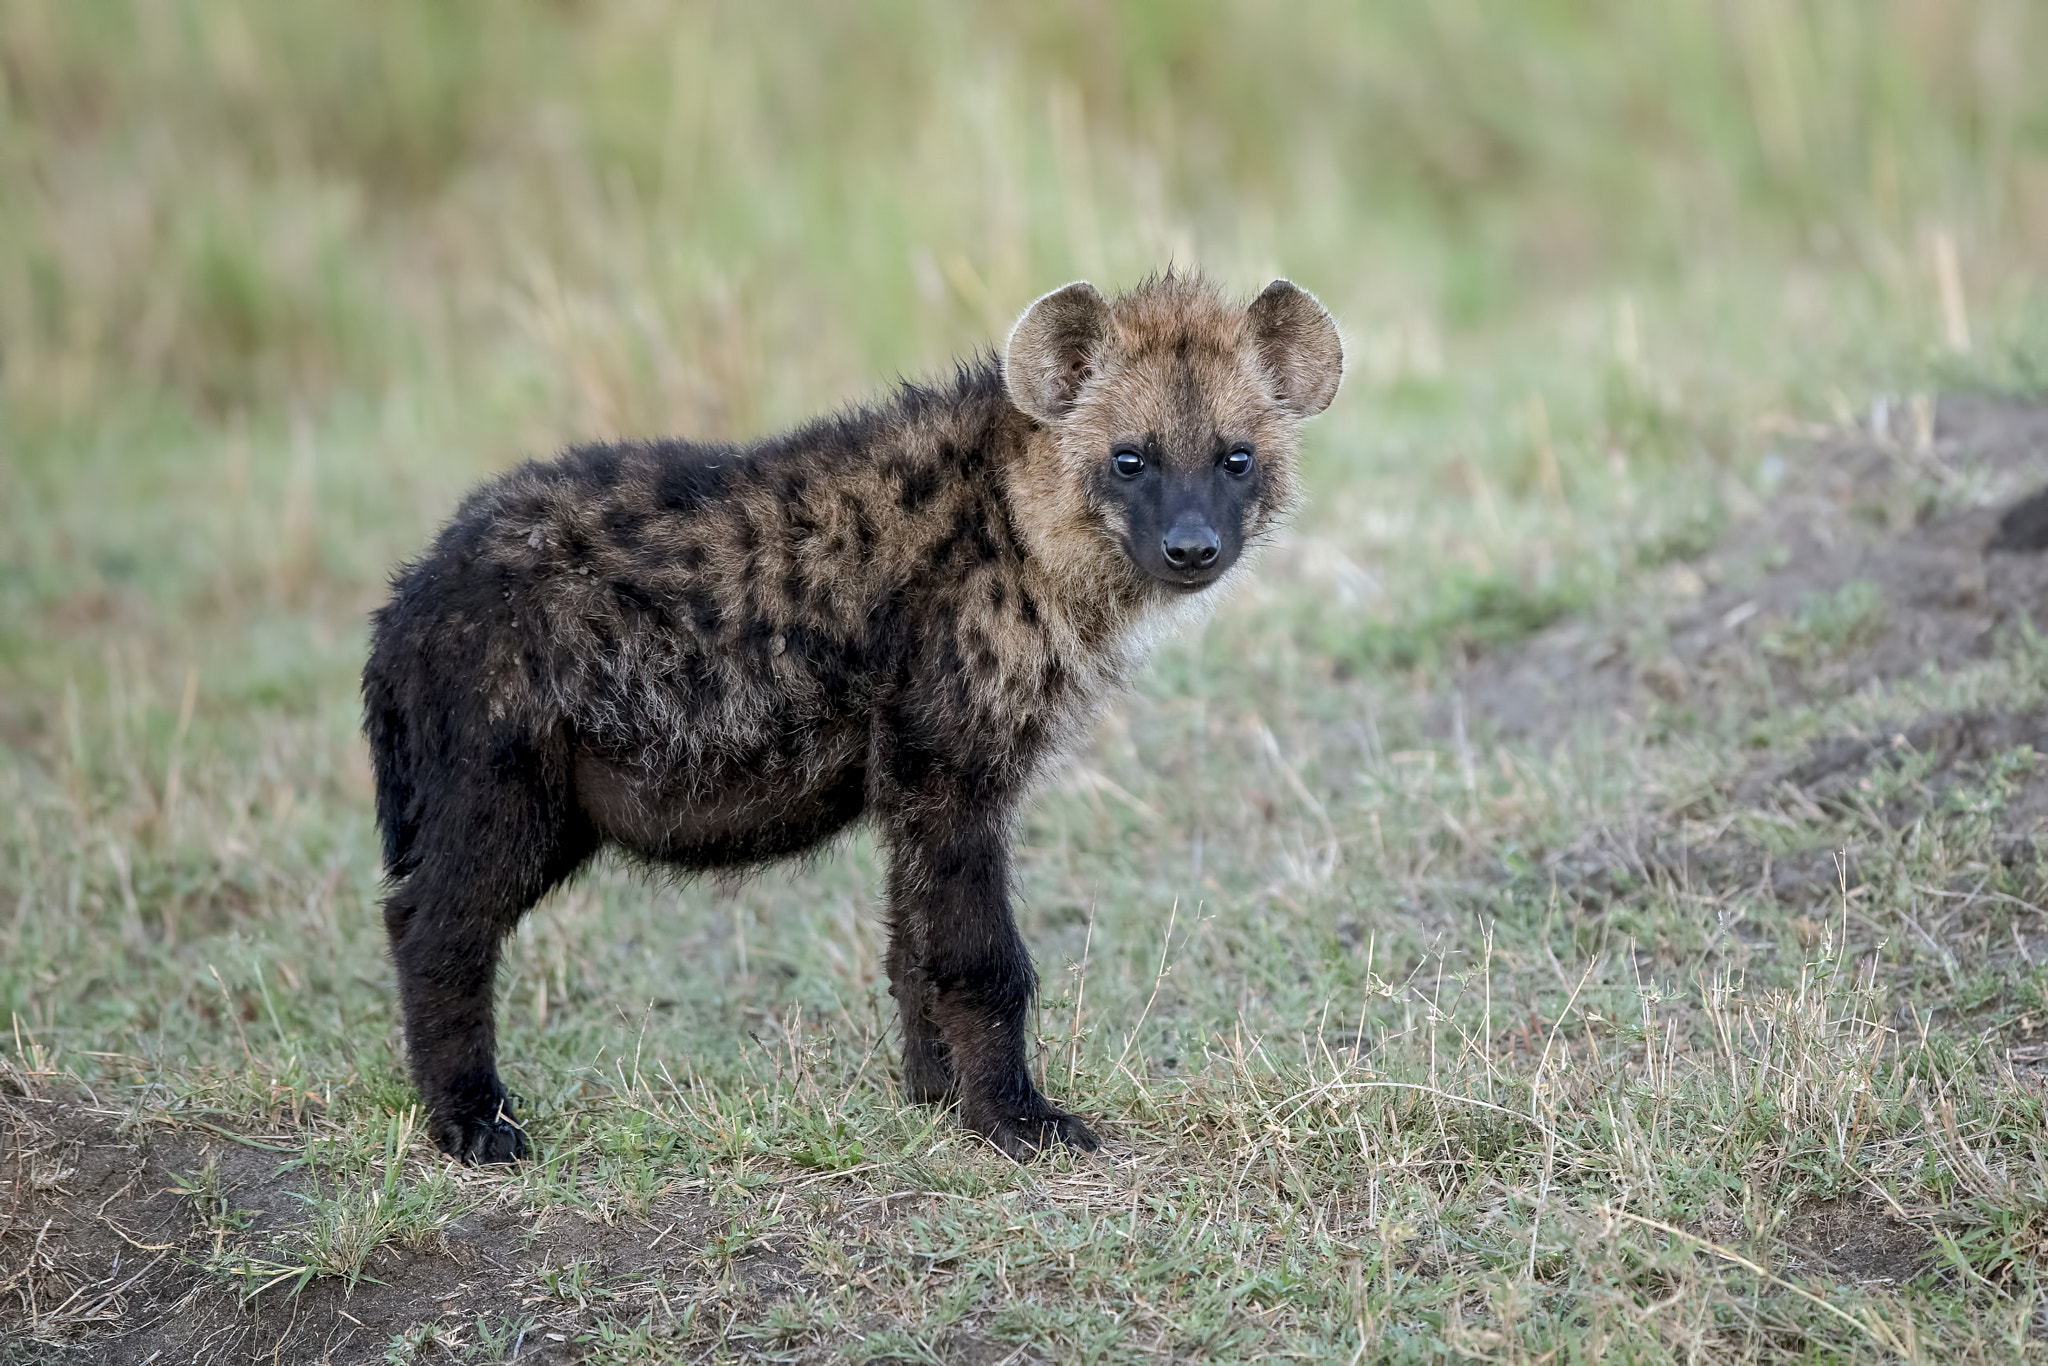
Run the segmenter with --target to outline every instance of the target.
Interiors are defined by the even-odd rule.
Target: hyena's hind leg
[[[456,781],[440,791],[426,790],[412,869],[384,904],[403,1013],[409,1065],[438,1144],[453,1157],[470,1164],[510,1162],[525,1155],[527,1144],[495,1066],[494,988],[501,943],[525,912],[594,853],[598,838],[572,803],[563,764],[547,764],[526,746],[509,746],[491,759],[462,769]]]

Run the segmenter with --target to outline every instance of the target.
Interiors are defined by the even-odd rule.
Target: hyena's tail
[[[363,678],[364,726],[374,773],[377,820],[382,836],[386,875],[395,881],[408,877],[419,861],[415,846],[419,823],[418,762],[415,734],[393,670],[388,639],[376,639]],[[381,628],[374,635],[384,637],[387,633]]]

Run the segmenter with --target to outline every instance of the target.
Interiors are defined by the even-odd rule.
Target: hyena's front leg
[[[910,802],[889,824],[891,917],[897,933],[891,951],[894,984],[905,1015],[906,1077],[912,1087],[934,1084],[932,1044],[940,1042],[960,1099],[963,1122],[1012,1158],[1025,1159],[1055,1143],[1093,1151],[1099,1144],[1084,1123],[1047,1102],[1030,1075],[1027,1059],[1027,1026],[1037,980],[1008,905],[1007,822],[1000,813],[965,811],[944,800]],[[909,951],[918,955],[915,964],[897,961]]]

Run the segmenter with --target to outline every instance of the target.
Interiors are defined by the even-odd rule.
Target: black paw
[[[969,1127],[982,1134],[999,1150],[1016,1161],[1029,1161],[1047,1149],[1063,1146],[1084,1152],[1096,1151],[1100,1146],[1098,1139],[1086,1125],[1075,1116],[1054,1110],[1047,1106],[1016,1115],[1002,1115],[984,1123],[970,1123]]]
[[[465,1164],[473,1166],[513,1163],[527,1156],[527,1144],[523,1129],[507,1118],[489,1121],[472,1121],[465,1126],[462,1147],[454,1155]]]
[[[472,1166],[513,1163],[527,1156],[528,1146],[524,1131],[513,1116],[512,1100],[508,1097],[490,1113],[443,1124],[437,1137],[443,1150],[460,1162]]]

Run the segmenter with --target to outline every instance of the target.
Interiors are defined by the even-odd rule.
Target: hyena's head
[[[1012,402],[1046,429],[1053,449],[1036,457],[1057,464],[1032,481],[1063,504],[1067,533],[1111,541],[1150,584],[1193,594],[1218,580],[1292,509],[1298,497],[1298,440],[1301,423],[1330,405],[1340,383],[1343,351],[1334,323],[1315,298],[1286,280],[1276,280],[1246,306],[1226,299],[1199,277],[1168,272],[1110,300],[1082,281],[1040,297],[1015,325],[1005,349],[1005,383]]]

